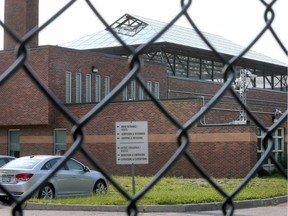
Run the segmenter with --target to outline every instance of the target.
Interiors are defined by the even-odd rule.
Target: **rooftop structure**
[[[143,58],[147,61],[161,62],[167,64],[167,71],[169,75],[217,82],[223,82],[223,65],[216,56],[204,42],[193,28],[188,28],[174,25],[143,52]],[[237,64],[237,70],[243,69],[247,69],[257,76],[252,84],[253,87],[266,88],[276,90],[287,91],[287,64],[257,52],[250,50],[244,56]],[[122,38],[128,46],[135,47],[146,43],[168,24],[167,23],[137,16],[126,14],[109,26]],[[83,50],[90,50],[128,57],[130,54],[112,34],[106,29],[101,31],[63,44],[66,47]],[[215,48],[224,58],[229,59],[238,54],[245,48],[221,36],[208,33],[203,33],[204,35]]]

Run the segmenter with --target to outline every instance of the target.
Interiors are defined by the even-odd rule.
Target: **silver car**
[[[4,155],[0,155],[0,167],[1,167],[5,164],[9,162],[10,162],[10,161],[15,159],[15,157],[11,156]]]
[[[91,170],[86,166],[74,159],[69,159],[61,169],[52,177],[48,180],[42,188],[40,188],[34,196],[41,198],[50,198],[70,196],[89,195],[96,193],[106,193],[108,184],[106,178],[99,172]],[[40,181],[38,180],[44,177],[48,172],[63,156],[40,155],[38,156],[27,156],[18,158],[6,164],[0,168],[0,184],[10,191],[15,196],[21,196],[26,192],[34,185]],[[0,190],[0,199],[3,198],[7,199],[7,195]]]

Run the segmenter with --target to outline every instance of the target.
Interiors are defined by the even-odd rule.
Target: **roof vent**
[[[128,14],[126,14],[123,16],[111,25],[110,26],[114,31],[120,34],[132,37],[135,35],[147,26],[148,24]]]

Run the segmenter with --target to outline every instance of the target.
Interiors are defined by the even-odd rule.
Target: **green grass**
[[[191,179],[175,177],[170,177],[161,179],[144,197],[139,200],[138,204],[143,205],[188,204],[193,203],[222,202],[224,199],[208,182],[202,179]],[[254,178],[249,183],[233,200],[240,200],[261,199],[285,195],[287,195],[287,181],[282,177],[267,177],[263,178]],[[127,205],[127,200],[110,184],[108,194],[79,197],[60,198],[51,200],[30,199],[29,202],[43,203],[64,204],[107,205]],[[216,179],[213,181],[217,182],[226,193],[230,193],[241,183],[242,179]],[[116,176],[114,178],[121,186],[124,189],[132,196],[132,181],[131,177]],[[152,177],[135,177],[136,189],[136,194],[146,186],[152,179]]]

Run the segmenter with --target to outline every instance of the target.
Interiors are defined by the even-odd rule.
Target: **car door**
[[[69,173],[66,167],[66,165],[65,165],[55,174],[54,174],[50,180],[54,186],[55,188],[55,192],[57,195],[55,196],[62,196],[71,193],[70,188],[71,190],[71,184],[69,180],[71,178]],[[55,164],[61,159],[59,158],[54,158],[45,163],[41,170],[51,170],[53,166],[57,165]]]
[[[90,177],[88,172],[86,171],[85,170],[83,165],[72,159],[69,159],[66,164],[67,170],[68,173],[69,171],[69,183],[70,191],[71,193],[80,194],[87,194],[92,192],[93,184],[91,177]]]

